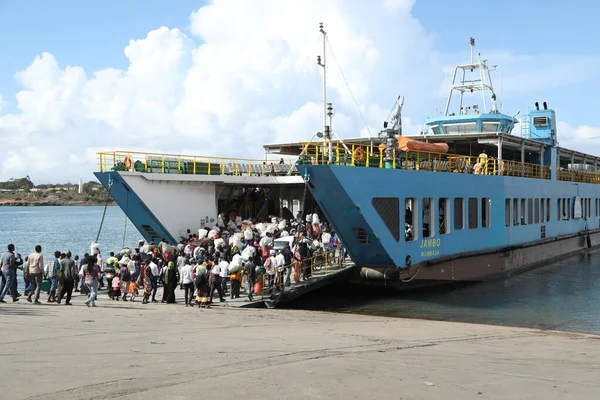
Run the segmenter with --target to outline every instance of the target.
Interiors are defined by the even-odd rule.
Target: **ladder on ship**
[[[530,115],[528,114],[524,116],[523,117],[521,121],[521,137],[529,139],[531,134],[530,127]]]

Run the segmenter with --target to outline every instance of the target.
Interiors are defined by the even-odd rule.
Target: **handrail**
[[[301,268],[310,268],[310,277],[325,275],[329,274],[331,272],[340,270],[344,265],[344,260],[338,255],[337,261],[330,263],[330,259],[336,257],[336,253],[340,250],[337,248],[332,248],[312,255],[311,257],[307,257],[300,260],[293,260],[289,268],[293,268],[293,263],[299,263]],[[263,295],[267,292],[273,292],[284,288],[285,283],[284,274],[285,268],[281,267],[282,271],[277,271],[273,274],[274,284],[267,288],[267,282],[269,274],[266,273],[262,274],[261,281],[261,295]],[[302,270],[302,274],[304,274],[305,270]]]
[[[232,158],[208,156],[181,155],[164,153],[119,151],[105,151],[97,153],[99,161],[99,172],[118,171],[149,172],[156,173],[183,174],[222,175],[256,175],[260,176],[267,175],[291,175],[295,173],[296,159],[284,159],[283,165],[280,160],[256,160],[240,158]]]
[[[475,174],[511,176],[544,179],[550,179],[550,167],[510,160],[504,160],[488,157],[486,164],[478,163],[480,156],[469,156],[447,153],[438,153],[426,151],[406,150],[396,150],[393,154],[393,159],[391,165],[392,169],[407,169],[440,172],[471,173]],[[355,166],[377,168],[385,168],[383,147],[374,147],[359,143],[343,143],[351,150],[347,151],[340,146],[340,142],[333,143],[331,162],[328,161],[328,142],[314,143],[310,146],[305,146],[306,150],[303,154],[305,161],[314,164],[329,164],[345,166]]]

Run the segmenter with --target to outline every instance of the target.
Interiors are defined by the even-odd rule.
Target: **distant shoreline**
[[[0,200],[0,206],[14,207],[21,206],[29,206],[33,207],[38,206],[103,206],[106,204],[103,202],[75,201],[46,201],[42,200],[38,201],[16,200]],[[107,204],[110,206],[118,205],[114,201],[111,201]]]

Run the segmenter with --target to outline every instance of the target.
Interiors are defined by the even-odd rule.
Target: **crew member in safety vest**
[[[485,150],[484,149],[478,157],[477,162],[478,163],[481,165],[483,174],[487,174],[488,172],[488,157]]]

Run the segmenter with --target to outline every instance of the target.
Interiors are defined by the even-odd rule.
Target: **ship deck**
[[[136,152],[124,150],[98,152],[99,172],[139,173],[151,180],[201,181],[233,185],[277,185],[302,184],[297,167],[298,157],[304,156],[305,160],[314,164],[329,164],[384,168],[384,150],[378,146],[382,139],[365,137],[338,141],[295,142],[263,145],[266,159],[250,159],[178,154]],[[494,133],[449,134],[445,135],[409,135],[405,137],[432,143],[448,143],[449,151],[443,154],[423,151],[397,151],[392,168],[422,170],[440,172],[473,172],[468,169],[474,165],[481,151],[487,150],[489,154],[497,153],[500,141],[503,154],[488,158],[488,165],[485,174],[492,175],[517,176],[529,178],[550,179],[552,166],[541,165],[539,154],[548,147],[545,143],[532,139],[498,132]],[[564,148],[557,148],[557,180],[599,184],[600,157]],[[364,151],[365,157],[361,161],[355,156],[358,149]],[[332,160],[328,159],[330,142],[332,149]]]

